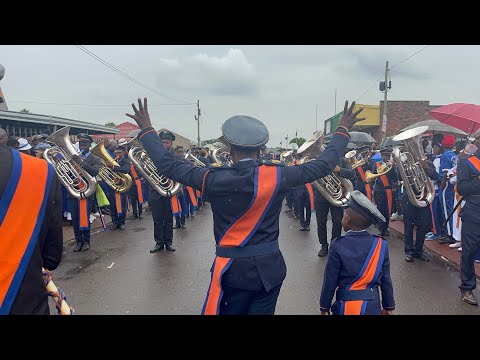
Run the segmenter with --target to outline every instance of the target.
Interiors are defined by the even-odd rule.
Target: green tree
[[[116,126],[117,125],[113,122],[109,122],[107,123],[103,126],[112,127],[110,128],[115,128]]]
[[[22,113],[29,113],[31,112],[27,109],[25,108],[19,111]]]
[[[201,141],[201,145],[204,146],[208,144],[215,144],[213,143],[218,142],[218,138],[214,138],[216,139],[212,139]]]
[[[305,138],[301,137],[294,137],[296,138],[291,139],[289,143],[290,144],[294,143],[298,145],[298,147],[302,146],[306,140]]]

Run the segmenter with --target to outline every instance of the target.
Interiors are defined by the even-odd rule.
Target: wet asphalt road
[[[54,273],[54,282],[65,291],[68,303],[74,307],[77,314],[186,314],[191,315],[200,314],[210,277],[210,269],[214,256],[213,223],[210,206],[206,205],[193,219],[187,219],[187,229],[174,230],[174,245],[178,251],[150,254],[149,249],[153,247],[153,224],[150,212],[145,212],[143,220],[127,220],[125,231],[117,230],[98,233],[92,236],[90,251],[73,253],[73,242],[65,243],[62,263]],[[460,300],[459,272],[438,261],[427,263],[416,261],[410,264],[404,261],[403,240],[392,235],[388,238],[395,298],[397,305],[396,314],[451,314],[461,315],[480,314],[479,308],[466,304]],[[326,259],[316,256],[320,248],[316,231],[316,221],[313,213],[310,232],[299,232],[299,222],[282,212],[280,220],[280,246],[287,264],[287,274],[277,303],[276,314],[319,315],[319,298]],[[478,299],[480,295],[476,289],[475,293]]]

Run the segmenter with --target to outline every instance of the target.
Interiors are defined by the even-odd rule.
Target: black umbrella
[[[350,131],[349,133],[351,137],[351,139],[350,141],[354,143],[367,143],[365,144],[375,143],[377,142],[370,134],[363,132]]]

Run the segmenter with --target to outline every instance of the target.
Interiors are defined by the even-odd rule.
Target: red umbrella
[[[457,128],[469,134],[473,133],[480,128],[480,105],[461,103],[455,103],[443,106],[430,111],[430,115],[443,123]]]

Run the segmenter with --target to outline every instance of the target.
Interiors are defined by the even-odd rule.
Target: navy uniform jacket
[[[146,128],[137,136],[160,172],[173,180],[200,190],[203,186],[212,208],[214,224],[214,234],[216,242],[227,227],[250,205],[254,190],[254,170],[261,162],[252,159],[241,161],[232,166],[227,165],[210,169],[194,167],[177,160],[174,156],[163,147],[158,135],[153,128]],[[279,181],[279,190],[262,222],[249,242],[250,245],[269,242],[277,240],[279,236],[279,216],[283,200],[287,193],[292,187],[302,185],[331,173],[340,160],[339,154],[343,154],[349,140],[348,136],[344,129],[339,128],[320,158],[298,166],[284,167],[280,164],[281,168],[281,177]],[[259,256],[235,258],[232,264],[222,277],[222,284],[240,289],[269,291],[274,287],[280,285],[286,276],[286,267],[281,251]]]
[[[367,230],[362,231],[348,231],[345,235],[333,240],[330,245],[328,258],[324,273],[324,278],[320,301],[320,305],[321,311],[327,311],[331,307],[333,314],[340,314],[341,302],[337,301],[332,305],[332,301],[337,287],[344,288],[355,280],[361,271],[372,247],[373,241],[379,237],[371,235]],[[387,242],[383,239],[385,250],[380,272],[377,278],[373,284],[373,287],[379,287],[381,291],[381,305],[379,300],[372,300],[367,302],[364,315],[379,315],[382,307],[388,310],[394,310],[395,306],[392,281],[390,275],[390,263]]]
[[[345,158],[341,158],[341,168],[340,172],[336,174],[337,176],[351,180],[355,179],[356,173],[355,175],[355,171],[351,169],[351,165],[347,162]],[[328,202],[328,201],[319,191],[315,191],[314,202],[317,203]]]
[[[386,174],[384,175],[386,176],[389,183],[390,188],[393,192],[393,188],[398,181],[398,179],[396,169],[396,165],[394,165],[393,169],[392,169]],[[381,178],[382,177],[377,177],[374,182],[373,191],[385,191],[385,187]],[[372,173],[376,174],[378,173],[377,166],[375,165],[372,171]]]
[[[365,193],[365,185],[360,174],[360,172],[359,167],[358,167],[354,169],[355,173],[355,181],[354,186],[355,190],[358,190],[364,193]],[[367,163],[361,167],[364,173],[369,170],[371,171],[372,169],[369,163]]]
[[[97,156],[90,153],[89,154],[83,162],[81,166],[81,168],[82,168],[93,177],[97,176],[102,165],[101,159]],[[69,193],[71,192],[67,192],[67,198],[73,199],[74,197]],[[96,195],[94,193],[90,198],[91,198]]]
[[[460,159],[457,168],[457,190],[460,195],[464,196],[465,206],[462,206],[460,215],[462,220],[471,221],[471,222],[480,223],[480,179],[465,161],[465,159]],[[480,159],[480,152],[477,152],[474,156]]]

